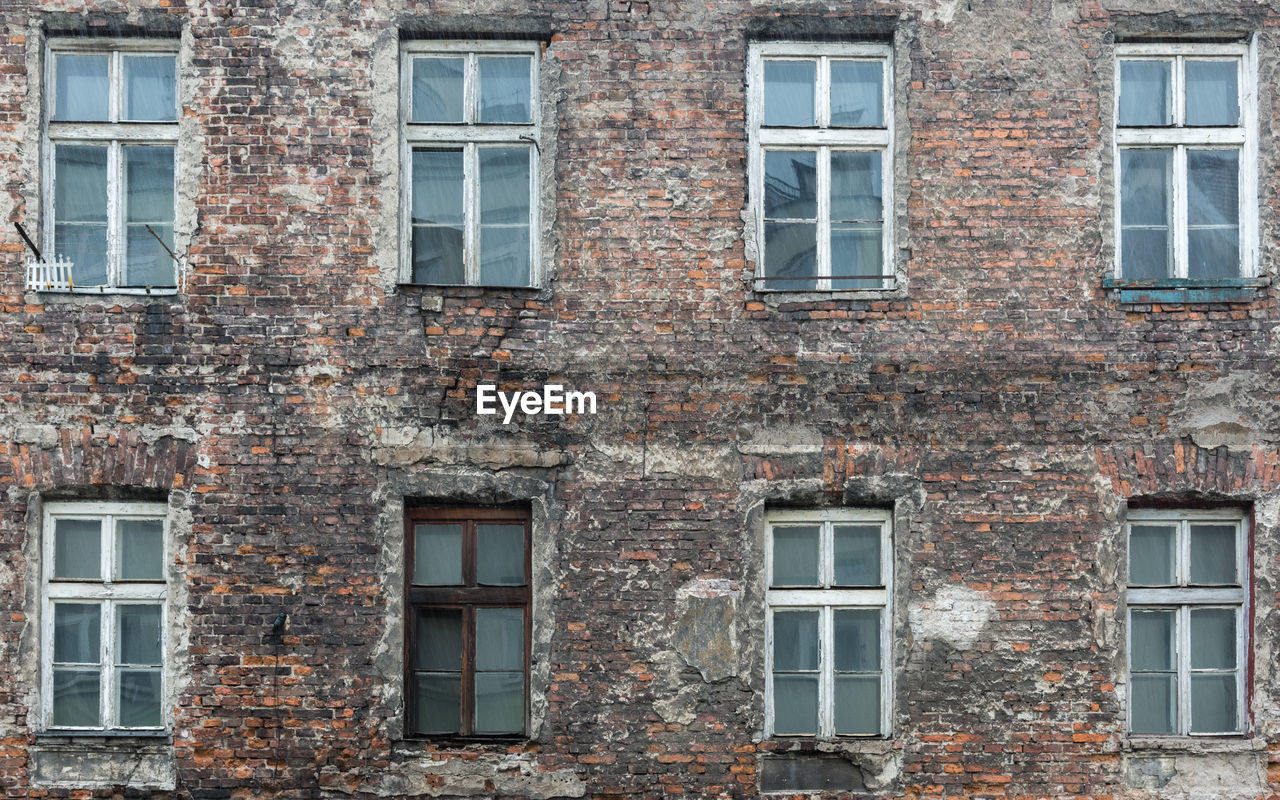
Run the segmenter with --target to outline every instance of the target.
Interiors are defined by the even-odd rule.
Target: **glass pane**
[[[124,167],[126,182],[126,222],[171,224],[174,218],[174,151],[172,147],[147,146],[128,146],[123,148]]]
[[[820,527],[816,525],[773,527],[773,586],[815,586],[819,584],[819,553]]]
[[[765,152],[765,216],[770,219],[817,219],[817,172],[815,151],[774,151]]]
[[[1160,279],[1170,277],[1172,273],[1171,266],[1172,259],[1171,240],[1167,229],[1153,229],[1127,228],[1122,230],[1121,257],[1123,277],[1138,280]]]
[[[524,676],[522,672],[491,672],[475,674],[475,732],[481,734],[515,733],[523,730],[524,706]]]
[[[461,227],[425,226],[414,226],[412,230],[412,246],[413,282],[424,284],[465,284],[463,260],[463,231]]]
[[[815,670],[819,669],[819,612],[815,610],[805,611],[775,611],[773,615],[773,634],[774,638],[773,667],[774,671],[786,671]]]
[[[413,668],[421,670],[446,671],[461,671],[463,642],[462,627],[462,611],[458,609],[419,609],[415,615],[415,626],[413,644],[414,661]]]
[[[1238,727],[1236,720],[1237,691],[1235,672],[1225,674],[1192,674],[1191,679],[1191,731],[1195,733],[1208,733],[1235,732]]]
[[[1185,65],[1186,109],[1186,125],[1233,126],[1239,123],[1237,71],[1238,61],[1208,61],[1186,60]]]
[[[1191,524],[1190,529],[1190,583],[1198,585],[1233,585],[1238,583],[1236,572],[1236,547],[1237,529],[1235,525],[1225,524]]]
[[[882,225],[877,224],[831,225],[831,264],[833,276],[878,276],[882,274]],[[879,283],[875,281],[847,281],[835,280],[832,285],[834,289],[859,288],[875,288]]]
[[[845,152],[835,151],[830,154],[831,180],[831,221],[873,221],[882,219],[882,207],[881,154],[877,152]]]
[[[100,723],[100,670],[72,670],[54,668],[53,673],[53,725],[58,726],[85,727],[97,727]]]
[[[1237,644],[1236,637],[1236,610],[1228,608],[1191,608],[1190,613],[1190,656],[1192,669],[1235,669]]]
[[[882,528],[877,525],[835,525],[834,530],[834,586],[882,586],[880,555]]]
[[[461,226],[463,222],[463,153],[461,149],[449,150],[413,150],[412,222],[416,225],[423,224]]]
[[[837,734],[878,734],[880,730],[880,679],[878,675],[836,675],[834,679],[835,725]]]
[[[54,119],[77,121],[106,121],[108,117],[108,55],[81,55],[59,54],[55,58],[56,85],[55,89],[56,97]]]
[[[53,605],[54,624],[53,662],[60,663],[99,664],[101,656],[100,639],[101,632],[100,605],[87,603],[60,603]]]
[[[117,683],[118,689],[116,713],[119,725],[125,727],[158,727],[162,725],[162,710],[161,701],[162,681],[160,669],[141,670],[133,669],[118,669],[117,674]]]
[[[162,610],[161,605],[151,604],[127,604],[116,606],[117,622],[118,650],[116,657],[116,664],[157,665],[162,664],[161,626]]]
[[[145,121],[177,120],[175,56],[169,55],[159,56],[151,55],[123,55],[124,84],[124,101],[123,118],[128,120]]]
[[[477,524],[476,529],[476,557],[477,583],[489,585],[525,585],[524,525],[518,524]]]
[[[1133,733],[1174,733],[1176,717],[1176,683],[1173,675],[1133,675],[1131,689],[1131,723]]]
[[[414,562],[414,585],[462,585],[462,525],[455,523],[440,524],[415,524]]]
[[[485,123],[531,123],[531,84],[530,73],[531,59],[521,56],[505,57],[482,57],[478,59],[480,104],[479,121]]]
[[[1238,229],[1232,228],[1204,229],[1191,228],[1188,232],[1189,242],[1188,260],[1188,276],[1193,279],[1214,279],[1239,277],[1239,250]]]
[[[764,105],[763,124],[767,126],[811,126],[815,124],[814,104],[816,79],[816,61],[788,61],[766,60],[764,64]]]
[[[492,670],[523,671],[525,662],[524,629],[524,610],[517,608],[477,608],[475,612],[476,630],[475,653],[476,660],[475,669],[482,671]]]
[[[482,226],[480,233],[480,284],[488,286],[528,286],[530,282],[530,249],[528,225],[520,226]]]
[[[423,58],[413,58],[412,122],[463,122],[463,96],[464,58]]]
[[[485,147],[478,150],[480,177],[480,221],[482,225],[507,224],[529,225],[530,219],[530,149],[526,147]]]
[[[1171,71],[1173,62],[1169,60],[1152,61],[1121,60],[1120,65],[1119,125],[1124,126],[1159,126],[1172,124],[1171,109]]]
[[[1130,655],[1131,667],[1134,671],[1157,670],[1171,670],[1175,668],[1175,610],[1135,610],[1131,612],[1131,651]]]
[[[1169,149],[1128,149],[1121,150],[1121,221],[1122,225],[1121,260],[1124,277],[1142,279],[1162,278],[1171,276],[1172,248],[1169,232],[1171,193],[1170,188],[1173,150]]]
[[[882,74],[883,63],[878,61],[850,61],[832,60],[830,64],[831,96],[831,125],[853,127],[883,127]]]
[[[867,609],[833,609],[833,622],[834,670],[839,671],[880,671],[880,644],[879,611]]]
[[[72,579],[99,579],[101,570],[101,520],[56,519],[55,526],[53,577]]]
[[[172,286],[176,284],[176,264],[144,224],[127,224],[126,229],[126,248],[127,256],[122,286]],[[152,224],[151,229],[173,250],[173,226]]]
[[[772,278],[798,278],[794,280],[771,280],[764,283],[766,289],[799,291],[816,289],[818,283],[812,278],[817,274],[816,223],[787,223],[765,222],[765,276]]]
[[[55,243],[54,252],[73,264],[72,276],[76,286],[93,286],[104,285],[107,279],[106,262],[107,240],[107,223],[97,224],[65,224],[57,223],[55,227]]]
[[[1187,150],[1188,188],[1188,212],[1190,225],[1234,226],[1238,224],[1238,200],[1239,150]]]
[[[1134,585],[1153,586],[1169,586],[1176,584],[1175,569],[1176,528],[1170,526],[1132,525],[1130,532],[1129,565],[1129,583]]]
[[[107,218],[107,147],[72,145],[58,145],[55,149],[55,202],[57,218],[59,223],[80,222],[106,223]]]
[[[461,710],[461,676],[456,673],[434,674],[414,673],[414,721],[416,732],[428,734],[439,733],[456,733],[460,730]]]
[[[773,675],[775,732],[779,734],[816,734],[818,730],[818,675]]]

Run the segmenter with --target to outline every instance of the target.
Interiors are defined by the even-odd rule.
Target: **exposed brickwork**
[[[831,747],[763,739],[762,505],[896,505],[894,736],[845,746],[875,798],[1154,798],[1125,781],[1133,758],[1173,754],[1185,776],[1233,765],[1231,787],[1168,797],[1280,797],[1280,675],[1276,671],[1280,451],[1275,291],[1266,285],[1249,304],[1128,305],[1100,287],[1114,257],[1110,123],[1115,35],[1247,31],[1259,34],[1261,271],[1274,278],[1277,183],[1276,9],[1272,4],[1161,0],[1140,14],[1092,2],[673,2],[669,0],[453,0],[354,4],[9,0],[0,11],[0,157],[6,225],[0,257],[0,797],[131,797],[127,790],[40,789],[30,786],[34,712],[31,510],[41,497],[169,496],[188,518],[190,542],[181,567],[189,642],[172,740],[178,799],[446,796],[755,797],[761,755]],[[185,109],[199,161],[181,165],[194,206],[190,285],[179,297],[75,297],[24,292],[14,220],[38,230],[41,34],[181,29],[189,52]],[[893,221],[907,288],[875,299],[765,297],[750,290],[754,252],[746,234],[746,44],[749,36],[876,38],[889,31],[895,44],[898,208]],[[548,30],[543,100],[552,133],[542,291],[396,287],[396,54],[399,34],[429,29],[458,35]],[[531,502],[543,548],[535,569],[548,635],[536,670],[535,740],[523,745],[451,747],[404,740],[401,710],[401,509],[405,499]],[[1124,737],[1123,514],[1131,499],[1247,504],[1255,517],[1251,741],[1149,748]],[[740,590],[737,676],[710,684],[672,651],[681,588],[704,577]],[[598,415],[499,421],[473,414],[476,383],[533,389],[550,380],[599,394]],[[993,610],[964,648],[921,635],[909,618],[953,588]],[[270,630],[280,610],[290,615],[283,635]]]

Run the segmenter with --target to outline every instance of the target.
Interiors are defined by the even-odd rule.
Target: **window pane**
[[[475,613],[476,635],[475,647],[476,669],[482,671],[494,670],[499,671],[523,671],[525,663],[524,630],[524,610],[519,608],[476,608]]]
[[[1238,202],[1239,150],[1187,150],[1188,187],[1189,257],[1188,274],[1194,278],[1213,278],[1234,277],[1239,274]]]
[[[177,120],[175,56],[170,55],[158,56],[126,55],[122,57],[124,76],[124,101],[123,118],[128,120],[145,121]]]
[[[1173,150],[1169,149],[1128,149],[1121,150],[1121,198],[1122,248],[1121,259],[1124,277],[1141,279],[1164,278],[1171,274],[1172,253],[1169,232],[1171,193],[1170,188]]]
[[[412,222],[416,225],[423,224],[462,226],[463,220],[463,153],[461,149],[445,150],[413,150]]]
[[[1238,583],[1236,572],[1236,525],[1192,524],[1190,528],[1190,580],[1193,585],[1233,585]]]
[[[835,525],[834,530],[834,586],[882,586],[880,556],[882,529],[879,525]]]
[[[76,284],[85,286],[106,284],[107,216],[107,147],[57,145],[55,149],[55,252],[74,263],[73,278]]]
[[[1237,644],[1236,621],[1236,610],[1227,608],[1191,608],[1190,613],[1190,657],[1192,669],[1235,669]]]
[[[882,274],[883,229],[881,223],[852,225],[835,223],[831,227],[831,276],[878,276]],[[851,281],[833,280],[834,289],[855,288],[876,288],[878,281]]]
[[[425,734],[446,733],[455,733],[459,731],[461,718],[461,676],[456,673],[435,674],[429,673],[414,673],[414,721],[416,732]]]
[[[1131,685],[1131,714],[1132,732],[1137,733],[1174,733],[1176,717],[1176,683],[1173,675],[1161,675],[1133,675]]]
[[[458,524],[419,524],[415,526],[414,562],[414,585],[462,585],[462,526]]]
[[[122,580],[163,580],[163,524],[161,520],[119,520],[117,524],[116,545],[116,576]]]
[[[55,243],[54,252],[73,264],[72,276],[76,286],[98,286],[106,283],[107,224],[65,224],[57,223],[55,227]]]
[[[1175,584],[1175,556],[1176,528],[1168,526],[1132,525],[1130,535],[1129,564],[1129,583],[1134,585],[1153,586],[1167,586]]]
[[[836,675],[834,679],[835,725],[837,734],[878,734],[880,730],[880,677],[876,675]]]
[[[100,641],[101,630],[100,605],[88,603],[60,603],[53,605],[54,627],[53,662],[61,664],[99,664],[101,656]]]
[[[1147,670],[1171,670],[1175,668],[1175,610],[1133,610],[1131,614],[1131,651],[1130,655],[1131,667],[1134,671]]]
[[[485,123],[531,123],[531,82],[530,77],[531,59],[523,56],[505,57],[479,57],[478,64],[480,86],[479,91],[480,106],[479,111],[479,121]]]
[[[1171,76],[1172,60],[1146,61],[1121,60],[1120,65],[1120,83],[1119,124],[1123,126],[1159,126],[1171,124]]]
[[[1186,124],[1193,126],[1201,125],[1214,126],[1235,126],[1239,121],[1237,70],[1238,61],[1206,61],[1186,60],[1185,65],[1186,105]]]
[[[507,224],[529,224],[530,217],[530,147],[485,147],[478,150],[480,177],[480,221],[482,225]]]
[[[765,152],[765,214],[768,219],[817,219],[817,153],[813,151],[774,151]]]
[[[853,127],[883,127],[882,75],[883,63],[878,61],[852,61],[832,60],[830,64],[831,96],[831,125]]]
[[[118,649],[116,657],[116,664],[157,665],[162,664],[161,626],[162,614],[162,606],[154,604],[126,604],[116,606],[117,615]]]
[[[53,673],[53,725],[58,726],[85,727],[97,727],[100,723],[100,670],[72,670],[54,668]]]
[[[126,224],[126,249],[127,255],[125,273],[122,284],[126,286],[176,286],[176,263],[143,224]],[[169,248],[173,250],[173,226],[152,224],[151,227]]]
[[[1188,276],[1193,279],[1216,279],[1237,277],[1239,273],[1239,249],[1238,230],[1233,227],[1218,229],[1201,229],[1191,228],[1188,232],[1189,241],[1188,260]]]
[[[524,672],[490,672],[475,674],[475,710],[474,731],[480,734],[515,733],[523,730],[524,706]]]
[[[819,612],[815,610],[803,611],[775,611],[773,617],[773,634],[774,638],[773,667],[774,671],[786,671],[815,670],[819,669]]]
[[[162,681],[160,669],[139,670],[135,669],[118,669],[117,674],[117,709],[118,725],[125,727],[158,727],[162,725],[162,714],[161,695]]]
[[[414,668],[419,670],[448,671],[461,670],[463,642],[462,627],[462,611],[458,609],[419,609],[415,615],[415,624],[413,644]]]
[[[520,226],[482,226],[480,233],[480,255],[481,265],[480,284],[488,286],[528,286],[530,282],[530,249],[528,225]]]
[[[1236,677],[1234,672],[1225,674],[1192,674],[1191,679],[1191,731],[1197,733],[1234,732],[1238,727],[1236,720]]]
[[[127,255],[124,285],[175,285],[175,268],[172,258],[146,229],[147,223],[172,247],[172,223],[174,216],[174,151],[172,147],[130,146],[123,148],[125,181],[127,240]]]
[[[71,579],[101,579],[101,520],[56,519],[55,526],[53,577]]]
[[[820,527],[815,525],[800,526],[773,527],[773,586],[815,586],[819,584],[819,553]]]
[[[811,126],[815,124],[814,103],[816,80],[816,61],[780,61],[766,60],[764,64],[764,105],[763,124],[767,126]]]
[[[818,730],[818,675],[773,675],[775,732],[779,734],[816,734]]]
[[[877,152],[846,152],[835,151],[830,154],[831,179],[830,209],[831,221],[873,221],[882,219],[882,205],[881,154]]]
[[[108,55],[78,55],[60,54],[55,57],[56,87],[55,120],[86,121],[106,121],[108,117]]]
[[[880,671],[880,611],[867,609],[833,609],[834,668],[837,671]]]
[[[525,585],[524,526],[519,524],[477,524],[476,529],[476,566],[478,583],[488,585]]]
[[[765,283],[766,289],[798,291],[816,289],[818,283],[812,279],[817,273],[817,258],[816,243],[817,227],[815,223],[785,223],[765,222],[765,276],[771,278],[799,278],[795,280],[772,280]]]
[[[465,284],[463,260],[463,231],[461,227],[443,226],[414,226],[412,238],[412,258],[413,282],[425,284]]]
[[[423,58],[413,58],[412,122],[463,122],[463,92],[464,58]]]

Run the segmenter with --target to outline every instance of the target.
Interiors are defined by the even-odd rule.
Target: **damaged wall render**
[[[1280,796],[1280,613],[1280,406],[1277,401],[1276,207],[1280,207],[1279,5],[1255,1],[737,0],[386,0],[377,3],[66,0],[9,0],[0,7],[0,204],[5,216],[0,306],[0,798],[84,798],[751,797],[766,794],[872,798],[1258,798]],[[43,243],[58,199],[47,139],[52,38],[176,40],[177,171],[173,224],[190,271],[182,292],[76,294],[28,290],[16,221]],[[1245,222],[1256,221],[1255,271],[1218,285],[1112,286],[1117,274],[1116,48],[1151,45],[1191,62],[1204,44],[1236,48],[1256,90],[1239,108],[1257,147],[1234,174]],[[503,146],[538,148],[528,199],[538,281],[526,287],[405,284],[413,187],[402,133],[403,43],[504,41],[534,56],[528,136]],[[891,66],[881,86],[892,125],[841,132],[858,152],[890,152],[882,196],[884,284],[869,291],[764,291],[754,280],[768,250],[751,178],[767,144],[753,145],[749,51],[867,44],[858,57]],[[42,618],[42,507],[76,501],[167,503],[165,706],[172,723],[150,732],[48,729],[40,665],[56,648]],[[520,507],[532,528],[525,728],[502,739],[412,736],[405,510],[428,504]],[[884,692],[887,736],[766,736],[769,514],[871,509],[888,531],[884,669],[866,671]],[[1228,736],[1132,733],[1130,709],[1150,700],[1132,678],[1129,521],[1160,510],[1217,508],[1248,526],[1241,625],[1243,698]],[[558,384],[598,397],[597,414],[477,416],[477,385],[512,394]],[[810,130],[814,174],[827,187],[831,154]],[[481,242],[480,218],[440,226]]]

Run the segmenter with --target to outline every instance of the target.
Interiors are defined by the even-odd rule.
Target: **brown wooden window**
[[[508,737],[523,735],[528,701],[530,606],[530,516],[527,508],[441,507],[408,508],[406,518],[408,579],[407,594],[406,643],[408,731],[415,736]]]

